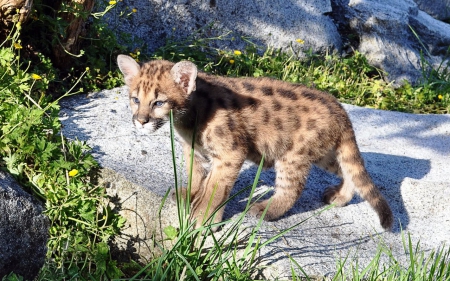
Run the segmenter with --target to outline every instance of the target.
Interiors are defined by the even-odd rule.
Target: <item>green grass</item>
[[[28,61],[22,57],[21,26],[16,24],[5,41],[0,44],[0,167],[14,175],[24,186],[44,203],[51,223],[47,260],[37,280],[106,280],[120,278],[131,280],[251,280],[263,266],[257,263],[257,251],[303,222],[298,223],[265,241],[261,240],[258,233],[263,220],[258,221],[253,228],[243,229],[242,223],[245,213],[251,205],[248,203],[243,213],[234,220],[220,223],[223,228],[222,236],[216,237],[210,229],[219,225],[208,225],[196,230],[187,218],[189,213],[189,202],[178,201],[179,228],[167,227],[164,232],[174,245],[168,249],[163,242],[158,244],[162,254],[147,264],[138,263],[118,264],[110,254],[109,242],[120,230],[125,221],[106,204],[107,197],[103,187],[95,185],[97,163],[89,153],[90,149],[85,143],[78,141],[68,141],[61,133],[61,125],[58,118],[59,109],[58,100],[51,100],[49,93],[49,84],[55,76],[51,61],[42,54],[37,54],[35,59]],[[427,62],[423,60],[423,78],[416,86],[406,83],[398,89],[383,80],[383,72],[369,65],[362,54],[355,52],[352,56],[341,58],[334,54],[317,55],[309,53],[302,55],[303,59],[270,48],[262,49],[250,43],[246,50],[224,51],[208,47],[211,40],[231,40],[228,35],[206,39],[196,34],[184,42],[170,42],[147,58],[163,58],[175,61],[186,59],[194,61],[205,71],[219,75],[260,77],[265,76],[306,85],[330,92],[344,102],[381,109],[426,113],[450,113],[450,80],[447,62],[443,62],[438,70],[430,70]],[[450,249],[446,247],[425,254],[417,243],[414,247],[408,235],[408,240],[404,241],[405,252],[409,253],[409,266],[403,266],[381,242],[379,250],[369,265],[362,267],[353,259],[337,260],[335,280],[449,280]],[[77,82],[87,75],[95,80],[93,88],[98,87],[98,81],[87,68],[63,96],[80,93]],[[291,259],[293,280],[310,279],[298,263]],[[104,87],[115,85],[119,78],[115,69],[107,75],[115,82]],[[252,195],[260,173],[260,166],[253,185],[248,187]],[[20,276],[10,274],[4,280],[21,280]],[[388,263],[381,263],[381,256],[387,257]],[[146,57],[139,53],[133,53],[136,58]]]
[[[444,245],[439,249],[430,251],[426,254],[420,247],[420,243],[413,243],[408,233],[406,242],[405,233],[402,233],[402,238],[405,256],[409,257],[406,263],[401,261],[393,255],[389,247],[380,241],[375,255],[369,263],[365,266],[360,266],[357,258],[348,264],[348,257],[337,261],[336,274],[331,280],[352,280],[356,281],[371,280],[401,281],[426,280],[446,281],[450,280],[450,247]]]

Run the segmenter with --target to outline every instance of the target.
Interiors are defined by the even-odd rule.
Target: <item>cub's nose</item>
[[[139,123],[143,125],[149,122],[149,117],[146,115],[138,115],[136,118],[136,119]]]

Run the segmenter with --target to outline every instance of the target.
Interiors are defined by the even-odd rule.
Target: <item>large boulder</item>
[[[150,51],[165,44],[166,39],[180,40],[187,37],[202,34],[201,36],[211,38],[220,37],[226,40],[215,40],[207,42],[213,47],[237,49],[242,50],[249,41],[262,45],[269,45],[276,48],[291,47],[295,50],[304,50],[325,51],[329,49],[340,49],[342,44],[339,34],[332,19],[325,14],[333,12],[330,0],[294,0],[290,1],[278,0],[269,1],[251,0],[191,0],[171,0],[167,1],[155,0],[139,0],[133,2],[132,6],[128,3],[123,2],[124,8],[133,7],[138,11],[131,17],[122,19],[118,21],[114,14],[107,14],[106,18],[116,31],[131,33],[142,39],[147,45]],[[296,43],[297,38],[303,40],[303,44]],[[142,47],[139,41],[135,47]]]
[[[414,0],[422,11],[439,20],[449,20],[450,18],[450,0],[435,0],[431,1],[427,0]]]
[[[413,83],[422,77],[422,69],[421,52],[425,55],[426,65],[438,65],[445,56],[446,49],[450,44],[450,24],[439,21],[448,15],[437,15],[438,11],[448,13],[449,0],[434,1],[432,6],[429,1],[413,0],[390,1],[386,0],[326,0],[314,1],[310,0],[272,1],[248,0],[167,0],[137,0],[130,3],[126,1],[119,2],[118,11],[136,9],[132,16],[118,18],[115,13],[107,14],[106,21],[119,33],[124,32],[140,38],[130,50],[148,45],[147,51],[152,51],[165,44],[167,39],[180,41],[188,37],[217,38],[227,34],[225,40],[203,40],[204,44],[212,47],[242,50],[248,40],[258,44],[287,50],[293,50],[301,56],[310,50],[315,53],[322,53],[328,50],[344,54],[349,50],[357,50],[366,55],[370,63],[386,71],[388,80],[400,84],[405,79]],[[295,42],[301,38],[302,43]]]
[[[429,66],[438,65],[446,54],[447,49],[450,44],[450,25],[435,19],[419,9],[416,3],[411,0],[392,1],[384,0],[335,0],[345,16],[336,16],[341,24],[347,24],[349,32],[357,37],[355,46],[361,53],[365,54],[371,64],[385,71],[389,80],[399,84],[406,80],[414,83],[423,77],[423,70]]]
[[[49,220],[43,213],[43,208],[40,203],[22,189],[14,179],[7,173],[0,171],[0,279],[4,276],[12,272],[22,276],[27,280],[32,280],[37,275],[45,260],[47,249],[46,245],[48,238]]]

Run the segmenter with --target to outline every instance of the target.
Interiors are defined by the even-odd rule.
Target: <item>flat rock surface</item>
[[[368,204],[356,196],[347,207],[331,209],[313,217],[260,251],[261,258],[272,269],[265,272],[265,278],[270,279],[280,275],[285,277],[290,271],[290,264],[287,253],[293,258],[311,275],[329,275],[335,272],[337,258],[358,257],[361,265],[367,264],[374,255],[378,245],[382,240],[400,260],[406,259],[400,228],[410,234],[414,243],[420,240],[422,249],[431,250],[450,243],[450,145],[450,115],[422,115],[383,111],[344,105],[353,123],[358,143],[370,174],[392,207],[396,221],[393,232],[384,232],[375,213]],[[169,126],[165,126],[152,135],[142,135],[132,127],[127,91],[124,87],[111,90],[92,94],[87,97],[83,95],[74,96],[61,101],[61,119],[65,136],[71,139],[85,140],[93,149],[94,156],[102,166],[111,169],[124,176],[129,181],[151,191],[158,196],[163,196],[168,188],[174,187],[174,169],[171,154]],[[260,236],[269,238],[278,232],[308,218],[325,207],[321,198],[324,189],[338,181],[332,175],[315,168],[311,172],[303,195],[293,208],[282,218],[274,222],[264,222]],[[255,175],[257,167],[250,163],[245,163],[233,192],[251,184]],[[247,201],[248,193],[232,200],[226,207],[225,218],[230,218],[242,212]],[[257,193],[274,186],[275,172],[270,168],[262,173]],[[186,181],[182,163],[180,145],[175,146],[178,181]],[[248,217],[244,225],[256,225],[256,219]]]

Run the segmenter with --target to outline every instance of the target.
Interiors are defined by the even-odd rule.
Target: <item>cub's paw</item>
[[[342,207],[346,205],[351,199],[341,193],[341,185],[337,185],[339,186],[334,186],[326,188],[323,195],[323,201],[327,204],[334,204],[338,207]]]
[[[254,204],[249,210],[248,213],[252,216],[258,218],[258,219],[261,218],[264,212],[267,207],[268,201],[262,201],[264,202],[259,202]],[[270,207],[265,214],[264,217],[265,222],[266,221],[269,221],[274,220],[278,218],[279,217],[273,214],[272,213]]]

